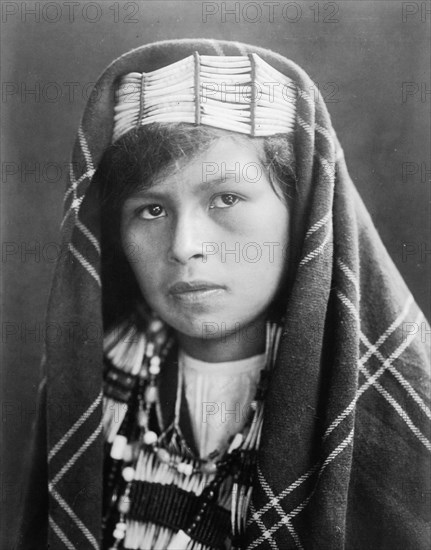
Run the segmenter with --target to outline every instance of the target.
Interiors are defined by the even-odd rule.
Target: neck
[[[237,327],[237,330],[227,331],[220,337],[206,338],[196,338],[178,332],[177,336],[180,347],[189,355],[199,360],[212,363],[240,360],[260,354],[265,352],[266,339],[265,318],[261,317],[251,323]]]

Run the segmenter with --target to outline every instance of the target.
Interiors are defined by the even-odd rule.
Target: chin
[[[228,337],[254,322],[260,316],[252,315],[249,317],[233,317],[231,311],[229,315],[204,315],[193,318],[171,319],[164,319],[174,330],[191,338],[207,340],[214,340],[223,339]],[[255,338],[256,335],[250,333],[250,338]]]
[[[176,331],[191,338],[198,339],[217,339],[223,336],[226,332],[226,323],[217,319],[211,320],[207,317],[203,317],[196,319],[186,319],[177,320],[167,319],[166,322]]]

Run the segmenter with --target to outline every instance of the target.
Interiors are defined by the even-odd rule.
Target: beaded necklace
[[[104,510],[103,525],[105,548],[116,550],[123,548],[151,548],[209,550],[216,548],[241,548],[261,435],[265,395],[269,372],[275,360],[281,329],[274,323],[266,322],[265,367],[261,372],[256,394],[250,406],[251,414],[243,430],[233,437],[227,449],[216,449],[204,458],[195,456],[188,446],[180,425],[180,413],[183,384],[182,369],[179,369],[174,418],[164,429],[159,396],[159,373],[175,341],[161,320],[153,320],[146,331],[138,329],[135,323],[124,323],[107,334],[105,338],[104,416],[103,421],[106,451],[104,478]]]

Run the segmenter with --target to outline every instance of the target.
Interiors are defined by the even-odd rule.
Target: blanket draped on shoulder
[[[283,333],[267,396],[262,440],[247,528],[247,549],[392,550],[424,550],[430,548],[430,459],[429,340],[428,325],[383,246],[347,172],[344,158],[322,98],[311,94],[313,83],[303,70],[285,57],[264,49],[238,43],[208,40],[174,40],[142,46],[115,60],[101,76],[90,99],[78,131],[66,193],[62,237],[63,251],[55,272],[48,310],[48,323],[78,327],[79,331],[62,331],[62,337],[47,343],[45,368],[46,376],[41,402],[31,491],[21,533],[22,548],[36,548],[94,550],[100,548],[103,444],[101,419],[102,403],[102,303],[100,243],[100,209],[91,179],[112,136],[115,79],[131,71],[150,71],[186,57],[196,51],[203,55],[246,55],[252,51],[297,83],[298,96],[294,145],[298,187],[292,210],[292,240],[295,246]]]

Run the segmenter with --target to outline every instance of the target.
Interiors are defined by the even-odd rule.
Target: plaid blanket
[[[170,40],[138,48],[117,59],[100,77],[78,130],[66,193],[62,233],[63,253],[56,268],[48,310],[48,323],[69,327],[46,345],[46,381],[41,392],[41,404],[31,490],[21,532],[21,548],[94,549],[100,548],[103,444],[101,432],[102,376],[102,319],[100,265],[100,213],[92,178],[103,152],[112,138],[114,82],[119,75],[133,71],[150,71],[183,58],[196,51],[204,55],[242,55],[253,52],[298,83],[298,95],[295,148],[299,188],[292,211],[292,242],[296,243],[283,334],[267,397],[262,441],[247,529],[247,549],[256,549],[428,549],[430,545],[430,428],[428,347],[429,341],[428,325],[385,250],[348,175],[345,162],[323,100],[310,95],[312,81],[297,65],[276,53],[240,43],[204,40]]]

